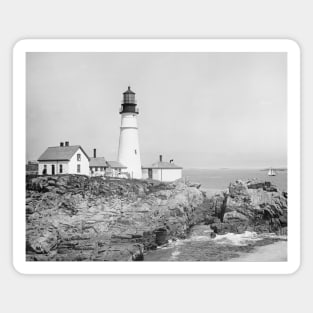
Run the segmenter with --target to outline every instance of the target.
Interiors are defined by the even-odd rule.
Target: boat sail
[[[276,173],[271,167],[268,172],[268,176],[276,176]]]

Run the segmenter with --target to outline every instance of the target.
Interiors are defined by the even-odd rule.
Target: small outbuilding
[[[167,182],[175,181],[176,180],[182,178],[182,169],[184,169],[180,166],[175,165],[171,159],[169,162],[164,162],[161,154],[158,162],[154,163],[150,166],[144,166],[142,167],[142,171],[143,179],[150,179],[162,181]]]
[[[28,161],[28,163],[26,165],[26,175],[38,175],[38,162],[34,161]]]
[[[107,163],[106,175],[112,177],[128,177],[129,175],[127,172],[127,167],[121,163],[117,161],[109,161],[105,162]]]
[[[90,174],[89,165],[89,158],[81,146],[77,145],[70,146],[68,141],[66,141],[65,144],[61,141],[60,146],[48,147],[44,152],[38,159],[38,174],[41,175],[71,174],[77,174],[88,175]]]
[[[96,149],[94,149],[93,152],[93,156],[94,157],[90,158],[89,164],[90,172],[90,176],[105,176],[106,174],[106,170],[108,166],[106,161],[104,157],[97,157],[96,153]]]

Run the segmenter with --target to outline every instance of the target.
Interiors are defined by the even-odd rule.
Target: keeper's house
[[[172,159],[170,162],[164,162],[161,154],[158,162],[154,163],[150,166],[143,166],[142,169],[142,178],[145,179],[150,179],[162,181],[167,182],[175,181],[176,180],[182,178],[182,170],[183,168],[174,164]]]
[[[52,147],[48,147],[44,153],[39,157],[38,162],[38,175],[74,174],[90,175],[89,162],[89,157],[82,148],[82,147],[78,145],[70,146],[68,141],[66,141],[65,144],[61,141],[60,146]]]

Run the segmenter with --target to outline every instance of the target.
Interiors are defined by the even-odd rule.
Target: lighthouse
[[[141,163],[139,146],[138,131],[137,120],[137,116],[139,113],[135,97],[135,93],[128,86],[128,90],[123,93],[123,99],[120,110],[121,118],[120,136],[119,141],[118,157],[118,161],[123,164],[127,167],[127,171],[131,178],[142,179],[142,174]]]

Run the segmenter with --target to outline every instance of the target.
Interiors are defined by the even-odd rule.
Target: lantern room
[[[135,97],[135,94],[131,89],[129,85],[128,88],[123,94],[123,98],[120,110],[120,114],[127,113],[132,113],[139,114],[139,111],[137,107],[136,107],[137,105]]]

